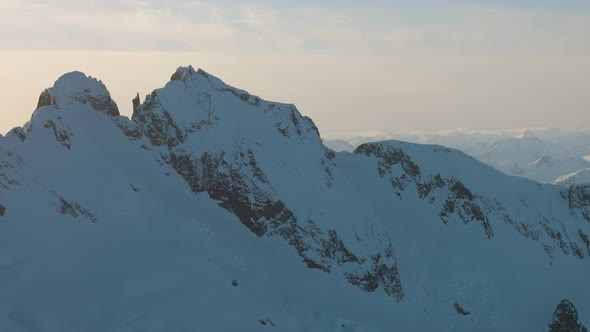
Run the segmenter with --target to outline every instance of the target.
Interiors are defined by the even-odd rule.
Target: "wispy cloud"
[[[345,5],[336,7],[296,5],[258,4],[236,1],[209,2],[187,1],[158,2],[147,0],[90,0],[82,1],[62,0],[53,2],[4,0],[0,8],[0,28],[4,49],[95,49],[118,50],[185,51],[275,52],[340,52],[376,54],[482,54],[589,55],[590,49],[586,34],[590,29],[590,14],[541,9],[502,7],[463,4],[433,20],[408,19],[408,10],[416,16],[421,13],[398,6],[386,6],[361,10],[357,6]],[[372,10],[375,15],[365,15]]]

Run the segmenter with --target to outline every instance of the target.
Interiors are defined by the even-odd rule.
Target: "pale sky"
[[[312,1],[268,1],[221,0],[216,1],[154,0],[0,0],[0,134],[25,123],[34,110],[39,94],[65,72],[79,70],[104,81],[124,115],[131,115],[131,100],[138,91],[142,97],[155,89],[163,86],[178,66],[191,64],[219,77],[226,82],[269,100],[294,103],[303,114],[311,117],[323,133],[368,130],[440,130],[458,128],[482,129],[540,127],[578,128],[590,126],[590,3],[586,0],[456,1],[426,0],[402,1],[356,1],[342,0]]]

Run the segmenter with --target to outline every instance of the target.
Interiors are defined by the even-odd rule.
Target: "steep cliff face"
[[[331,330],[342,331],[429,330],[455,331],[544,330],[556,298],[567,298],[578,304],[580,321],[587,320],[590,292],[584,281],[590,277],[590,201],[587,186],[563,188],[504,175],[453,149],[393,141],[360,145],[353,153],[336,153],[322,145],[318,129],[310,119],[301,115],[294,105],[270,102],[228,85],[212,75],[189,66],[179,68],[164,87],[133,101],[133,118],[120,117],[103,83],[80,73],[66,74],[40,96],[39,106],[28,123],[0,138],[0,279],[11,286],[0,291],[0,331],[58,330],[63,331],[150,331],[194,329],[255,331],[265,327],[289,331]]]
[[[551,258],[556,251],[582,259],[589,256],[587,249],[586,220],[590,220],[588,214],[589,199],[588,186],[572,187],[568,190],[536,184],[526,180],[510,179],[484,167],[460,152],[440,146],[423,146],[393,141],[389,142],[364,144],[358,147],[354,153],[376,158],[377,162],[376,172],[391,185],[395,195],[402,200],[406,194],[409,199],[417,199],[426,201],[434,207],[440,220],[445,224],[458,221],[465,224],[474,223],[481,225],[483,234],[488,240],[494,237],[494,225],[506,223],[525,238],[538,242]],[[453,170],[453,165],[442,163],[430,168],[435,172],[422,170],[414,160],[428,154],[450,155],[468,162]],[[527,188],[534,193],[536,202],[531,202],[531,198],[524,195],[516,196],[511,192],[515,185]],[[556,204],[549,207],[537,204],[537,202],[552,202]],[[467,179],[469,187],[459,180],[462,176]],[[563,222],[563,219],[574,219],[574,222]],[[480,168],[477,172],[473,172],[472,166]],[[477,175],[482,178],[474,179],[471,175]],[[494,178],[500,178],[494,183]]]
[[[322,146],[317,128],[310,119],[302,116],[293,105],[267,102],[242,90],[231,87],[202,70],[195,71],[191,66],[178,68],[165,88],[153,91],[142,104],[136,103],[132,119],[163,157],[187,182],[193,192],[206,192],[225,209],[234,214],[251,231],[258,236],[278,236],[294,247],[306,265],[330,273],[336,265],[344,270],[343,274],[349,282],[366,291],[375,291],[380,287],[397,301],[404,297],[392,247],[390,242],[374,251],[351,252],[340,238],[337,230],[319,225],[311,218],[297,215],[285,200],[289,198],[295,184],[294,179],[301,176],[311,176],[314,182],[298,179],[301,192],[310,191],[319,186],[328,191],[332,185],[333,153]],[[365,241],[374,242],[373,237]]]

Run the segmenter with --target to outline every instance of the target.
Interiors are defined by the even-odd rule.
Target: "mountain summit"
[[[37,109],[46,106],[52,106],[59,109],[68,109],[74,104],[88,105],[94,109],[105,113],[112,116],[116,116],[120,115],[117,105],[111,98],[110,94],[102,82],[91,77],[88,77],[83,73],[77,71],[65,74],[58,79],[52,88],[47,89],[42,92],[39,98]]]
[[[562,323],[555,306],[565,302],[580,322],[589,322],[590,290],[585,284],[590,275],[590,186],[563,187],[507,176],[458,151],[441,146],[390,141],[360,145],[353,153],[336,153],[323,145],[314,121],[302,115],[294,105],[268,101],[227,84],[207,72],[190,66],[177,69],[170,81],[141,100],[136,96],[132,118],[120,116],[103,83],[78,72],[67,74],[41,95],[39,106],[28,123],[0,138],[0,278],[5,286],[0,291],[0,331],[259,331],[266,328],[284,331],[384,331],[389,330],[496,331],[500,330],[539,331]]]

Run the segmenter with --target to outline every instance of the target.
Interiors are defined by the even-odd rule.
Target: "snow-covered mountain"
[[[515,131],[482,131],[466,130],[456,129],[458,130],[440,131],[397,131],[389,132],[387,131],[373,130],[357,132],[341,132],[329,133],[323,138],[326,145],[341,141],[348,143],[351,147],[342,144],[334,146],[335,151],[347,151],[351,152],[358,146],[362,144],[387,140],[399,140],[422,144],[434,144],[446,146],[462,150],[468,149],[476,145],[488,146],[500,140],[511,138],[515,135]]]
[[[526,132],[522,137],[503,140],[497,142],[489,147],[482,149],[475,148],[467,151],[466,152],[485,163],[508,174],[522,176],[542,182],[550,182],[563,175],[568,174],[590,167],[590,162],[581,157],[574,154],[559,144],[543,141],[530,132]]]
[[[346,151],[351,152],[359,145],[363,143],[391,139],[399,139],[412,142],[430,144],[434,143],[456,148],[497,169],[508,174],[519,176],[542,182],[551,182],[559,178],[590,167],[590,161],[586,156],[590,149],[590,136],[583,132],[570,132],[554,129],[539,131],[526,130],[520,137],[510,137],[508,132],[499,132],[495,133],[477,132],[453,131],[443,134],[435,132],[429,133],[401,133],[395,134],[382,132],[378,136],[361,133],[357,136],[346,134],[333,136],[332,140],[324,140],[325,144],[336,151]],[[336,137],[348,137],[348,140],[340,140]],[[543,135],[543,139],[539,138],[537,133]]]
[[[575,328],[590,320],[590,288],[586,286],[590,273],[590,186],[564,188],[506,175],[459,151],[436,145],[421,145],[395,141],[363,144],[352,153],[336,153],[323,145],[313,120],[301,115],[294,105],[271,102],[230,86],[210,74],[190,67],[180,67],[162,89],[156,89],[142,101],[136,96],[132,119],[121,116],[103,83],[76,71],[62,76],[52,88],[43,92],[30,122],[0,138],[0,284],[0,331],[278,331],[545,331],[569,324]]]

